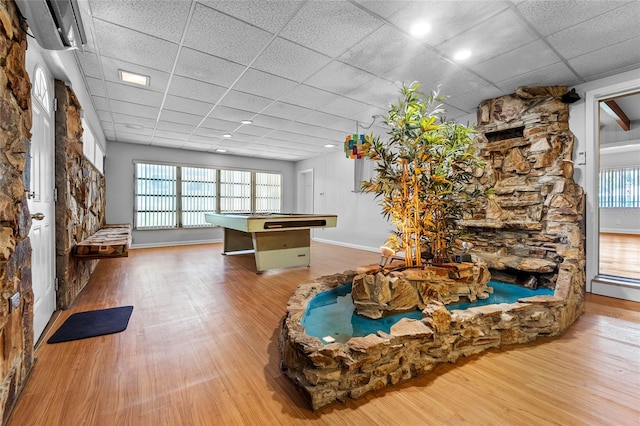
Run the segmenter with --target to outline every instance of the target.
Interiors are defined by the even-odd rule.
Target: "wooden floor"
[[[600,247],[599,251],[600,257],[600,262],[599,273],[602,274],[628,278],[640,279],[640,235],[633,234],[600,233]]]
[[[37,362],[8,423],[13,426],[36,425],[452,425],[638,425],[640,421],[640,304],[587,295],[587,312],[563,336],[529,345],[498,350],[436,367],[434,373],[389,389],[312,413],[289,381],[280,373],[277,335],[288,298],[299,283],[362,264],[378,262],[378,254],[316,243],[312,247],[312,266],[255,274],[252,255],[221,256],[222,244],[132,250],[128,259],[102,260],[92,278],[72,307],[59,316],[51,329],[55,329],[73,312],[131,304],[135,306],[128,328],[122,333],[60,344],[41,344],[36,351]]]

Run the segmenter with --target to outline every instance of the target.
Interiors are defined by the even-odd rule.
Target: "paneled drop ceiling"
[[[385,114],[390,103],[396,100],[401,82],[421,81],[426,92],[439,87],[450,119],[469,117],[482,100],[514,92],[519,85],[574,85],[640,67],[640,1],[342,1],[250,0],[222,1],[80,0],[88,44],[75,54],[107,140],[211,152],[225,149],[227,154],[295,161],[342,149],[345,135],[372,123],[372,116]],[[119,69],[151,77],[148,88],[119,81]],[[410,28],[418,21],[430,23],[431,30],[421,38],[410,35]],[[466,60],[453,59],[461,49],[469,49],[472,55]],[[379,119],[371,129],[383,135]]]

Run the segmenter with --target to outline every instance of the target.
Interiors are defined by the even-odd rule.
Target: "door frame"
[[[633,282],[622,278],[603,277],[598,275],[599,261],[599,239],[600,221],[598,197],[600,158],[599,127],[600,108],[599,104],[601,100],[633,93],[640,91],[640,78],[586,91],[585,102],[585,114],[587,152],[593,153],[592,165],[586,167],[586,217],[589,218],[585,221],[586,241],[586,290],[595,294],[636,301],[640,301],[640,286]]]

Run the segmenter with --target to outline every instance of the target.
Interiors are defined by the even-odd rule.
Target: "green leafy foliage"
[[[419,92],[420,84],[415,82],[411,86],[403,85],[398,103],[390,106],[385,122],[388,129],[386,141],[372,134],[368,138],[367,157],[376,162],[375,177],[362,183],[362,191],[373,193],[379,198],[383,213],[397,229],[389,238],[385,244],[396,251],[404,250],[406,266],[421,265],[423,256],[437,262],[448,262],[453,241],[460,237],[461,231],[456,222],[467,212],[472,213],[473,204],[468,201],[482,199],[487,193],[472,186],[475,171],[485,166],[476,154],[472,139],[473,129],[445,119],[441,102],[444,98],[436,92],[426,94]]]

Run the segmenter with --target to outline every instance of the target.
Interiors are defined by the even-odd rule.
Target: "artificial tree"
[[[461,236],[462,230],[456,223],[466,211],[471,211],[487,193],[472,185],[474,173],[485,165],[476,154],[472,139],[473,129],[445,119],[441,102],[445,99],[436,92],[426,94],[419,92],[420,84],[414,83],[408,86],[403,84],[400,90],[401,96],[397,104],[392,104],[385,120],[388,131],[388,140],[372,134],[367,138],[368,144],[365,151],[368,158],[376,162],[374,178],[362,183],[362,191],[373,193],[379,198],[385,216],[397,228],[386,241],[385,245],[395,251],[404,251],[405,266],[421,266],[423,257],[437,263],[449,262],[453,242]]]

